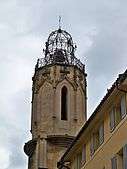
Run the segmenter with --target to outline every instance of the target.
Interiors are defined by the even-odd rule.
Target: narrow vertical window
[[[67,88],[64,86],[61,91],[61,120],[67,120]]]
[[[115,127],[115,108],[113,108],[110,113],[110,128],[112,131]]]
[[[111,168],[113,169],[117,169],[117,161],[116,157],[113,157],[111,160]]]
[[[77,168],[75,169],[81,169],[81,165],[82,157],[82,153],[80,152],[77,156]]]
[[[123,148],[123,169],[127,169],[127,143]]]
[[[116,127],[117,123],[118,125],[121,120],[121,111],[120,104],[117,104],[115,108],[115,125]]]
[[[82,163],[85,163],[86,161],[86,145],[85,143],[82,147]]]
[[[92,157],[95,151],[94,146],[94,141],[95,143],[94,138],[94,134],[92,134],[90,142],[90,153],[91,157]]]
[[[121,99],[120,105],[121,111],[121,115],[123,119],[126,114],[126,108],[125,95],[123,95]]]
[[[104,141],[104,123],[102,123],[99,128],[99,145],[101,145]]]

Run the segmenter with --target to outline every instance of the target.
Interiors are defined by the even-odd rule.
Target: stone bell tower
[[[57,169],[57,162],[61,156],[65,151],[71,143],[79,130],[82,126],[86,119],[86,80],[85,67],[75,56],[76,45],[74,45],[71,35],[67,32],[59,28],[58,30],[54,31],[49,35],[44,52],[44,59],[38,59],[35,68],[35,73],[33,77],[32,103],[32,107],[31,126],[32,139],[25,144],[24,149],[25,152],[28,156],[29,160],[28,165],[28,169]]]

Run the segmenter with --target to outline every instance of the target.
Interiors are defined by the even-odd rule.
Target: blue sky
[[[25,142],[31,138],[30,131],[30,122],[31,100],[32,77],[34,72],[34,67],[38,57],[43,57],[42,50],[50,32],[58,28],[58,16],[61,15],[62,19],[62,28],[69,32],[72,36],[78,47],[77,49],[76,56],[81,59],[86,66],[86,71],[88,75],[87,79],[88,83],[88,117],[91,114],[115,79],[116,79],[118,74],[124,72],[127,67],[127,2],[126,0],[65,0],[61,1],[57,0],[21,0],[0,0],[0,60],[1,58],[0,67],[0,78],[1,76],[0,86],[1,92],[0,103],[0,169],[27,169],[27,158],[23,152],[23,146]]]

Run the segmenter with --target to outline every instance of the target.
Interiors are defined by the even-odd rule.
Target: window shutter
[[[99,128],[99,144],[101,145],[104,141],[104,124],[103,122]]]
[[[115,109],[114,107],[110,113],[110,128],[111,130],[114,129],[115,125]]]
[[[77,169],[77,157],[75,157],[74,160],[74,169]]]
[[[123,148],[123,169],[127,169],[127,143]]]
[[[82,154],[83,153],[79,153],[77,156],[77,169],[80,169],[81,167]]]
[[[114,157],[111,159],[111,163],[112,169],[117,169],[117,161],[116,157]]]
[[[82,148],[82,163],[85,163],[86,161],[86,145],[84,144]]]
[[[78,157],[77,155],[76,157],[76,169],[78,169],[79,162]]]
[[[82,156],[82,151],[79,155],[79,169],[81,169]]]
[[[122,118],[125,116],[126,112],[126,106],[125,95],[123,95],[121,99],[121,105],[120,103],[121,110],[121,114]]]
[[[94,133],[91,137],[90,150],[91,157],[94,153]]]
[[[120,106],[117,106],[115,110],[115,124],[117,125],[121,120],[121,110]]]

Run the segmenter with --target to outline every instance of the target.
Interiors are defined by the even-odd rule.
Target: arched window
[[[61,91],[61,120],[67,120],[67,88],[64,86]]]

